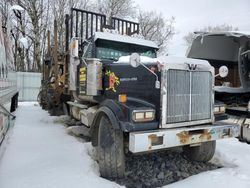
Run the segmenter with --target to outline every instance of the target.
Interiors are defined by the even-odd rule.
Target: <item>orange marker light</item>
[[[127,101],[127,97],[126,94],[122,94],[120,95],[119,96],[119,102],[125,103]]]

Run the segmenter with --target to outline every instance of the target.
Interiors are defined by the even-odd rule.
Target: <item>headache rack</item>
[[[93,36],[94,32],[103,32],[104,29],[110,29],[118,31],[118,33],[127,35],[139,34],[139,24],[134,22],[114,17],[110,18],[112,19],[107,19],[106,15],[89,11],[79,9],[75,8],[71,8],[71,11],[70,16],[66,17],[66,34],[68,30],[69,35],[67,40],[71,40],[74,37],[79,37],[80,42],[79,44],[83,43],[85,39],[87,39]],[[70,30],[69,27],[67,27],[68,26],[70,26]]]

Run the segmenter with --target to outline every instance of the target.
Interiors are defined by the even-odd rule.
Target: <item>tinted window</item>
[[[153,48],[142,46],[132,44],[122,43],[110,41],[102,40],[98,40],[97,42],[96,57],[102,59],[106,59],[117,60],[122,56],[130,55],[130,54],[135,52],[141,54],[139,55],[147,56],[153,58],[157,57],[156,56],[156,52],[154,48]]]

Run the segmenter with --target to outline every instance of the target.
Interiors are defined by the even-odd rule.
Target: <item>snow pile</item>
[[[244,188],[250,188],[250,145],[240,142],[236,139],[227,139],[223,140],[217,141],[217,148],[215,156],[212,160],[213,163],[216,163],[224,166],[223,168],[216,170],[202,173],[179,182],[166,186],[168,188],[190,187],[215,188],[237,188],[235,187]]]
[[[54,188],[62,188],[103,187],[119,187],[119,185],[99,177],[98,166],[96,162],[89,156],[93,149],[90,143],[84,143],[80,142],[75,138],[66,134],[65,127],[61,126],[58,118],[54,117],[49,117],[48,113],[44,111],[37,105],[27,103],[23,103],[18,107],[16,123],[8,140],[8,146],[0,162],[0,188]]]
[[[160,61],[156,58],[152,58],[145,56],[140,56],[140,59],[142,63],[155,63]],[[117,62],[113,62],[116,63],[129,63],[130,61],[130,55],[128,56],[122,56],[119,58]]]

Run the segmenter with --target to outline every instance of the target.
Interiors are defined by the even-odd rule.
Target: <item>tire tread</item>
[[[191,147],[187,146],[183,147],[183,149],[185,156],[191,160],[196,161],[202,162],[206,162],[210,160],[211,160],[214,155],[216,146],[216,141],[211,141],[202,143],[201,144],[200,146]]]
[[[119,130],[113,129],[109,120],[106,116],[103,116],[100,121],[98,145],[99,166],[101,176],[107,178],[112,179],[121,178],[124,176],[125,164],[124,160],[123,143],[123,134],[121,130]],[[112,138],[113,142],[110,146],[101,147],[101,142],[102,142],[100,134],[107,134],[109,135],[104,135]]]

